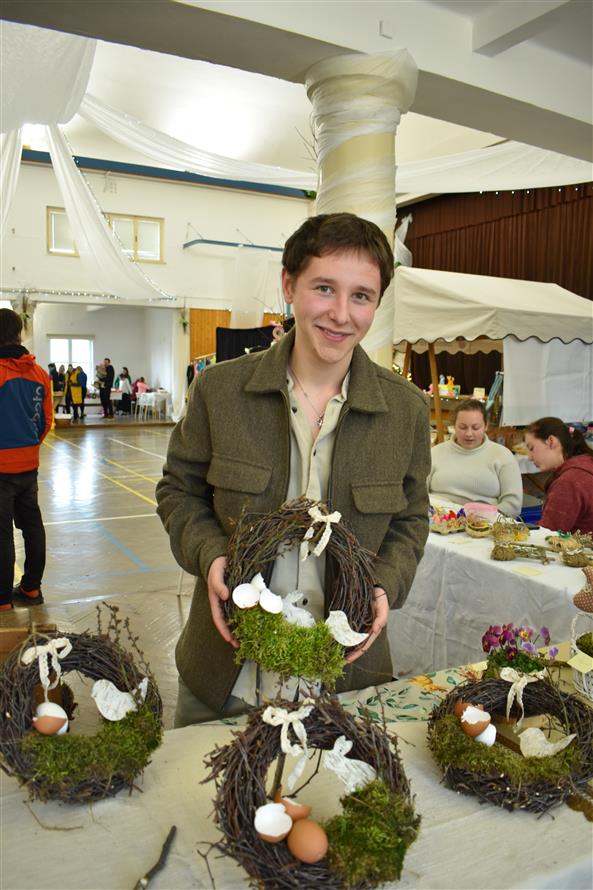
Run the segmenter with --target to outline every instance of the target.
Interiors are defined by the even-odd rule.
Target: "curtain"
[[[22,140],[21,129],[17,129],[0,136],[0,174],[1,216],[0,241],[4,238],[8,216],[17,183],[22,149]]]
[[[262,327],[239,329],[216,327],[216,362],[232,359],[244,355],[247,348],[258,350],[265,349],[271,345],[274,326],[270,324]]]
[[[74,35],[6,21],[2,21],[1,34],[2,132],[9,132],[27,123],[44,124],[67,123],[76,112],[86,90],[95,53],[96,41]]]
[[[46,134],[53,166],[81,261],[94,290],[99,290],[128,300],[170,300],[174,298],[164,293],[144,272],[139,265],[129,260],[108,224],[89,186],[76,166],[61,130],[54,125],[46,128]]]
[[[540,281],[553,282],[581,296],[593,299],[593,184],[587,183],[565,188],[547,188],[524,192],[476,195],[443,196],[406,207],[414,216],[407,238],[407,245],[413,254],[415,267]]]

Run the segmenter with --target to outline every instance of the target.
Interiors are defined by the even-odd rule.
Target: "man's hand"
[[[372,645],[388,622],[389,610],[389,605],[386,593],[382,588],[376,587],[373,590],[373,614],[374,618],[369,635],[363,643],[346,657],[347,663],[352,663],[362,656]]]
[[[208,595],[213,622],[216,628],[225,641],[235,648],[239,648],[239,641],[232,635],[227,623],[225,617],[222,607],[222,601],[228,600],[230,594],[228,589],[224,582],[224,576],[226,565],[226,557],[217,557],[211,564],[208,573],[207,581]]]

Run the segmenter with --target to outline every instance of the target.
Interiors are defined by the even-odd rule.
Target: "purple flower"
[[[489,632],[496,635],[497,637],[501,635],[502,631],[501,627],[497,625],[496,625],[489,627]]]
[[[535,647],[531,642],[527,641],[522,641],[521,645],[521,649],[527,652],[533,656],[537,656],[537,651]]]
[[[549,629],[545,626],[541,626],[539,633],[545,645],[549,645],[551,639]]]
[[[555,658],[559,651],[559,647],[553,646],[555,647],[551,647],[548,651],[548,657],[552,660]]]
[[[513,642],[515,638],[515,633],[512,625],[505,625],[503,629],[501,634],[503,642]]]

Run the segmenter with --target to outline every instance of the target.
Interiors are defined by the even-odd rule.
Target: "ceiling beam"
[[[568,4],[571,0],[532,0],[512,3],[507,1],[488,7],[473,20],[472,39],[472,47],[473,51],[492,57],[536,35],[554,23],[562,13],[562,8]]]

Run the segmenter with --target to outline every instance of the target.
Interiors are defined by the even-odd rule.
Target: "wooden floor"
[[[191,577],[185,575],[180,597],[177,593],[180,571],[170,551],[168,538],[155,512],[154,490],[161,473],[172,425],[119,424],[106,421],[106,427],[87,429],[83,424],[50,433],[42,447],[39,477],[39,498],[47,534],[47,563],[43,583],[44,606],[0,613],[0,626],[23,626],[32,619],[39,623],[52,622],[65,631],[97,630],[96,606],[103,600],[119,605],[122,617],[128,616],[157,681],[163,699],[165,728],[171,728],[177,688],[174,648],[188,612],[193,585]],[[16,531],[17,561],[15,583],[19,582],[24,558],[21,535]]]

